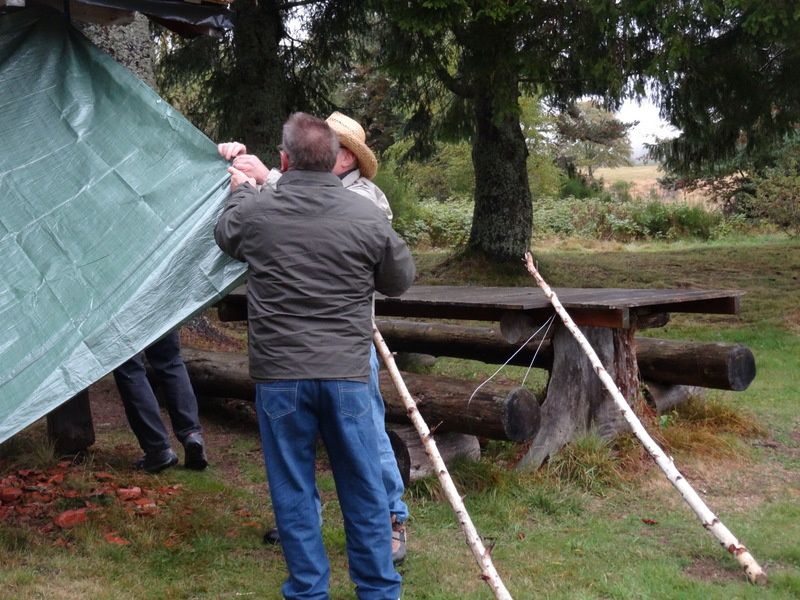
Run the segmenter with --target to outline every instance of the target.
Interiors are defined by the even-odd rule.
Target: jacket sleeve
[[[382,260],[375,266],[375,290],[387,296],[394,297],[402,295],[412,284],[416,273],[413,259],[406,244],[386,222],[387,235]]]
[[[257,192],[250,184],[243,184],[233,192],[218,219],[214,231],[215,241],[222,251],[242,262],[246,262],[243,245],[245,230],[248,222],[247,215],[247,206],[254,198]]]

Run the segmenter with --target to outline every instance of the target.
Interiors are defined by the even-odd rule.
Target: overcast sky
[[[656,138],[669,138],[676,137],[679,131],[665,123],[659,116],[657,107],[645,99],[640,105],[631,100],[626,101],[616,114],[617,118],[624,122],[640,121],[638,125],[630,130],[630,136],[634,159],[640,158],[644,152],[644,143],[653,143]]]

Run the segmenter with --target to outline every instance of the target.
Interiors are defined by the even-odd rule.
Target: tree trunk
[[[267,165],[276,165],[277,155],[276,145],[280,142],[282,125],[288,116],[289,112],[285,66],[281,58],[280,42],[285,32],[277,1],[236,0],[233,6],[237,13],[237,22],[234,35],[233,46],[234,62],[228,78],[231,93],[225,94],[225,104],[221,114],[220,134],[225,140],[234,139],[243,142],[247,147],[249,153],[258,155]]]
[[[475,135],[472,152],[476,186],[474,212],[468,246],[498,261],[519,261],[529,249],[532,227],[532,203],[527,170],[528,149],[520,125],[518,111],[519,92],[517,78],[507,58],[494,61],[499,67],[488,77],[476,77],[474,103]],[[513,47],[508,50],[513,55]]]

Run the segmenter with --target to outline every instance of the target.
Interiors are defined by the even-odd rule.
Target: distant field
[[[594,171],[598,178],[603,178],[606,183],[609,184],[619,181],[626,181],[635,184],[655,184],[657,179],[663,175],[659,165],[636,165],[636,166],[609,168],[599,168]]]
[[[595,170],[595,177],[602,178],[607,188],[619,181],[631,183],[631,195],[647,198],[653,195],[665,201],[679,201],[693,203],[706,203],[707,195],[700,191],[688,193],[679,191],[666,190],[658,184],[658,180],[664,174],[659,165],[635,165],[637,166],[610,168],[599,168]]]

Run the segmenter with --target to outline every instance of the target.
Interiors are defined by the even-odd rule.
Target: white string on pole
[[[505,363],[498,368],[492,375],[480,384],[478,385],[469,398],[467,403],[468,407],[476,393],[506,367],[509,363],[518,353],[524,349],[527,345],[546,325],[549,332],[549,324],[552,324],[555,317],[552,316],[537,330],[507,359]],[[543,343],[545,338],[543,337],[538,346],[531,363],[531,367]],[[525,379],[528,377],[526,372]],[[524,386],[524,379],[522,384]],[[530,372],[530,366],[528,370]]]

